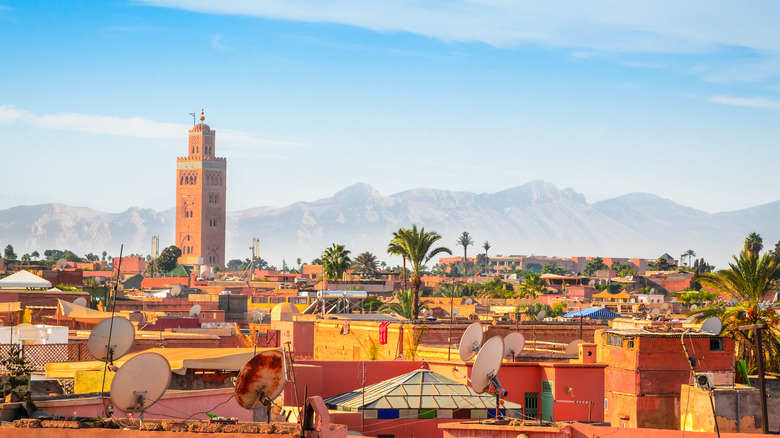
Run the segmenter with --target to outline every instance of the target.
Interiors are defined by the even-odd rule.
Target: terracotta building
[[[225,263],[226,177],[226,159],[215,155],[215,131],[204,123],[205,118],[202,110],[199,123],[189,131],[188,156],[177,158],[176,205],[176,246],[182,250],[182,255],[179,260],[180,264],[193,265],[202,265],[224,267]]]

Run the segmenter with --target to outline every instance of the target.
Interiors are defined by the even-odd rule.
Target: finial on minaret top
[[[204,122],[205,120],[204,112],[204,108],[202,107],[200,119],[201,122]]]

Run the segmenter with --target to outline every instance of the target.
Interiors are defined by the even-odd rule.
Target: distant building
[[[205,118],[202,111],[199,123],[189,131],[188,156],[177,158],[176,205],[176,245],[182,252],[179,263],[189,265],[202,265],[224,267],[225,263],[226,180],[226,159],[215,155],[215,132],[204,122]]]

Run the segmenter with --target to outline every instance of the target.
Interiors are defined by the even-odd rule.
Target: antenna
[[[470,325],[464,332],[459,343],[459,351],[460,357],[464,362],[468,361],[475,356],[480,349],[483,339],[483,330],[481,325],[478,321]]]
[[[136,355],[123,364],[119,369],[113,379],[110,392],[111,400],[114,406],[126,413],[131,414],[140,411],[140,423],[143,424],[143,418],[144,410],[147,409],[159,400],[168,388],[171,378],[171,368],[167,359],[158,353],[147,352]]]
[[[197,123],[196,119],[197,113],[187,113],[193,117],[193,125],[194,127]]]
[[[59,269],[63,269],[66,267],[68,263],[66,259],[65,258],[61,258],[56,261],[56,267]]]
[[[118,359],[128,353],[134,344],[135,340],[135,328],[129,320],[122,317],[112,317],[104,320],[97,324],[92,330],[87,341],[87,346],[90,353],[96,360],[107,362],[112,365],[114,360]]]
[[[80,306],[85,307],[88,305],[88,302],[86,298],[82,297],[77,297],[73,302],[73,304]]]
[[[700,332],[706,332],[717,335],[721,333],[723,327],[722,322],[718,317],[714,316],[705,320],[701,327]]]
[[[234,390],[237,402],[242,407],[248,410],[252,410],[264,405],[267,411],[267,420],[270,424],[270,412],[273,405],[273,400],[280,395],[287,382],[284,354],[281,350],[267,350],[258,354],[245,364],[237,376]]]
[[[577,355],[579,350],[579,345],[583,343],[585,343],[585,341],[581,339],[579,339],[571,342],[567,345],[565,350],[565,354],[570,355]]]
[[[513,360],[518,357],[524,349],[525,341],[524,337],[521,333],[517,332],[513,332],[508,335],[504,338],[504,355],[503,357],[509,360]]]
[[[192,317],[198,317],[201,311],[202,310],[200,305],[198,304],[194,304],[189,311],[189,315]]]
[[[471,385],[475,392],[480,394],[485,392],[493,385],[496,398],[496,418],[499,418],[499,411],[501,403],[501,397],[506,397],[508,393],[501,385],[497,377],[499,371],[502,363],[505,348],[503,339],[499,336],[494,336],[487,341],[482,347],[473,365],[471,375]]]

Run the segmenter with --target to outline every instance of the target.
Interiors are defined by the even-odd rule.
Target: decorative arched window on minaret
[[[176,240],[182,252],[179,263],[193,266],[202,265],[224,267],[225,261],[226,183],[226,159],[214,156],[216,132],[205,123],[204,109],[201,110],[200,123],[194,125],[188,136],[188,156],[177,158],[176,217]]]

